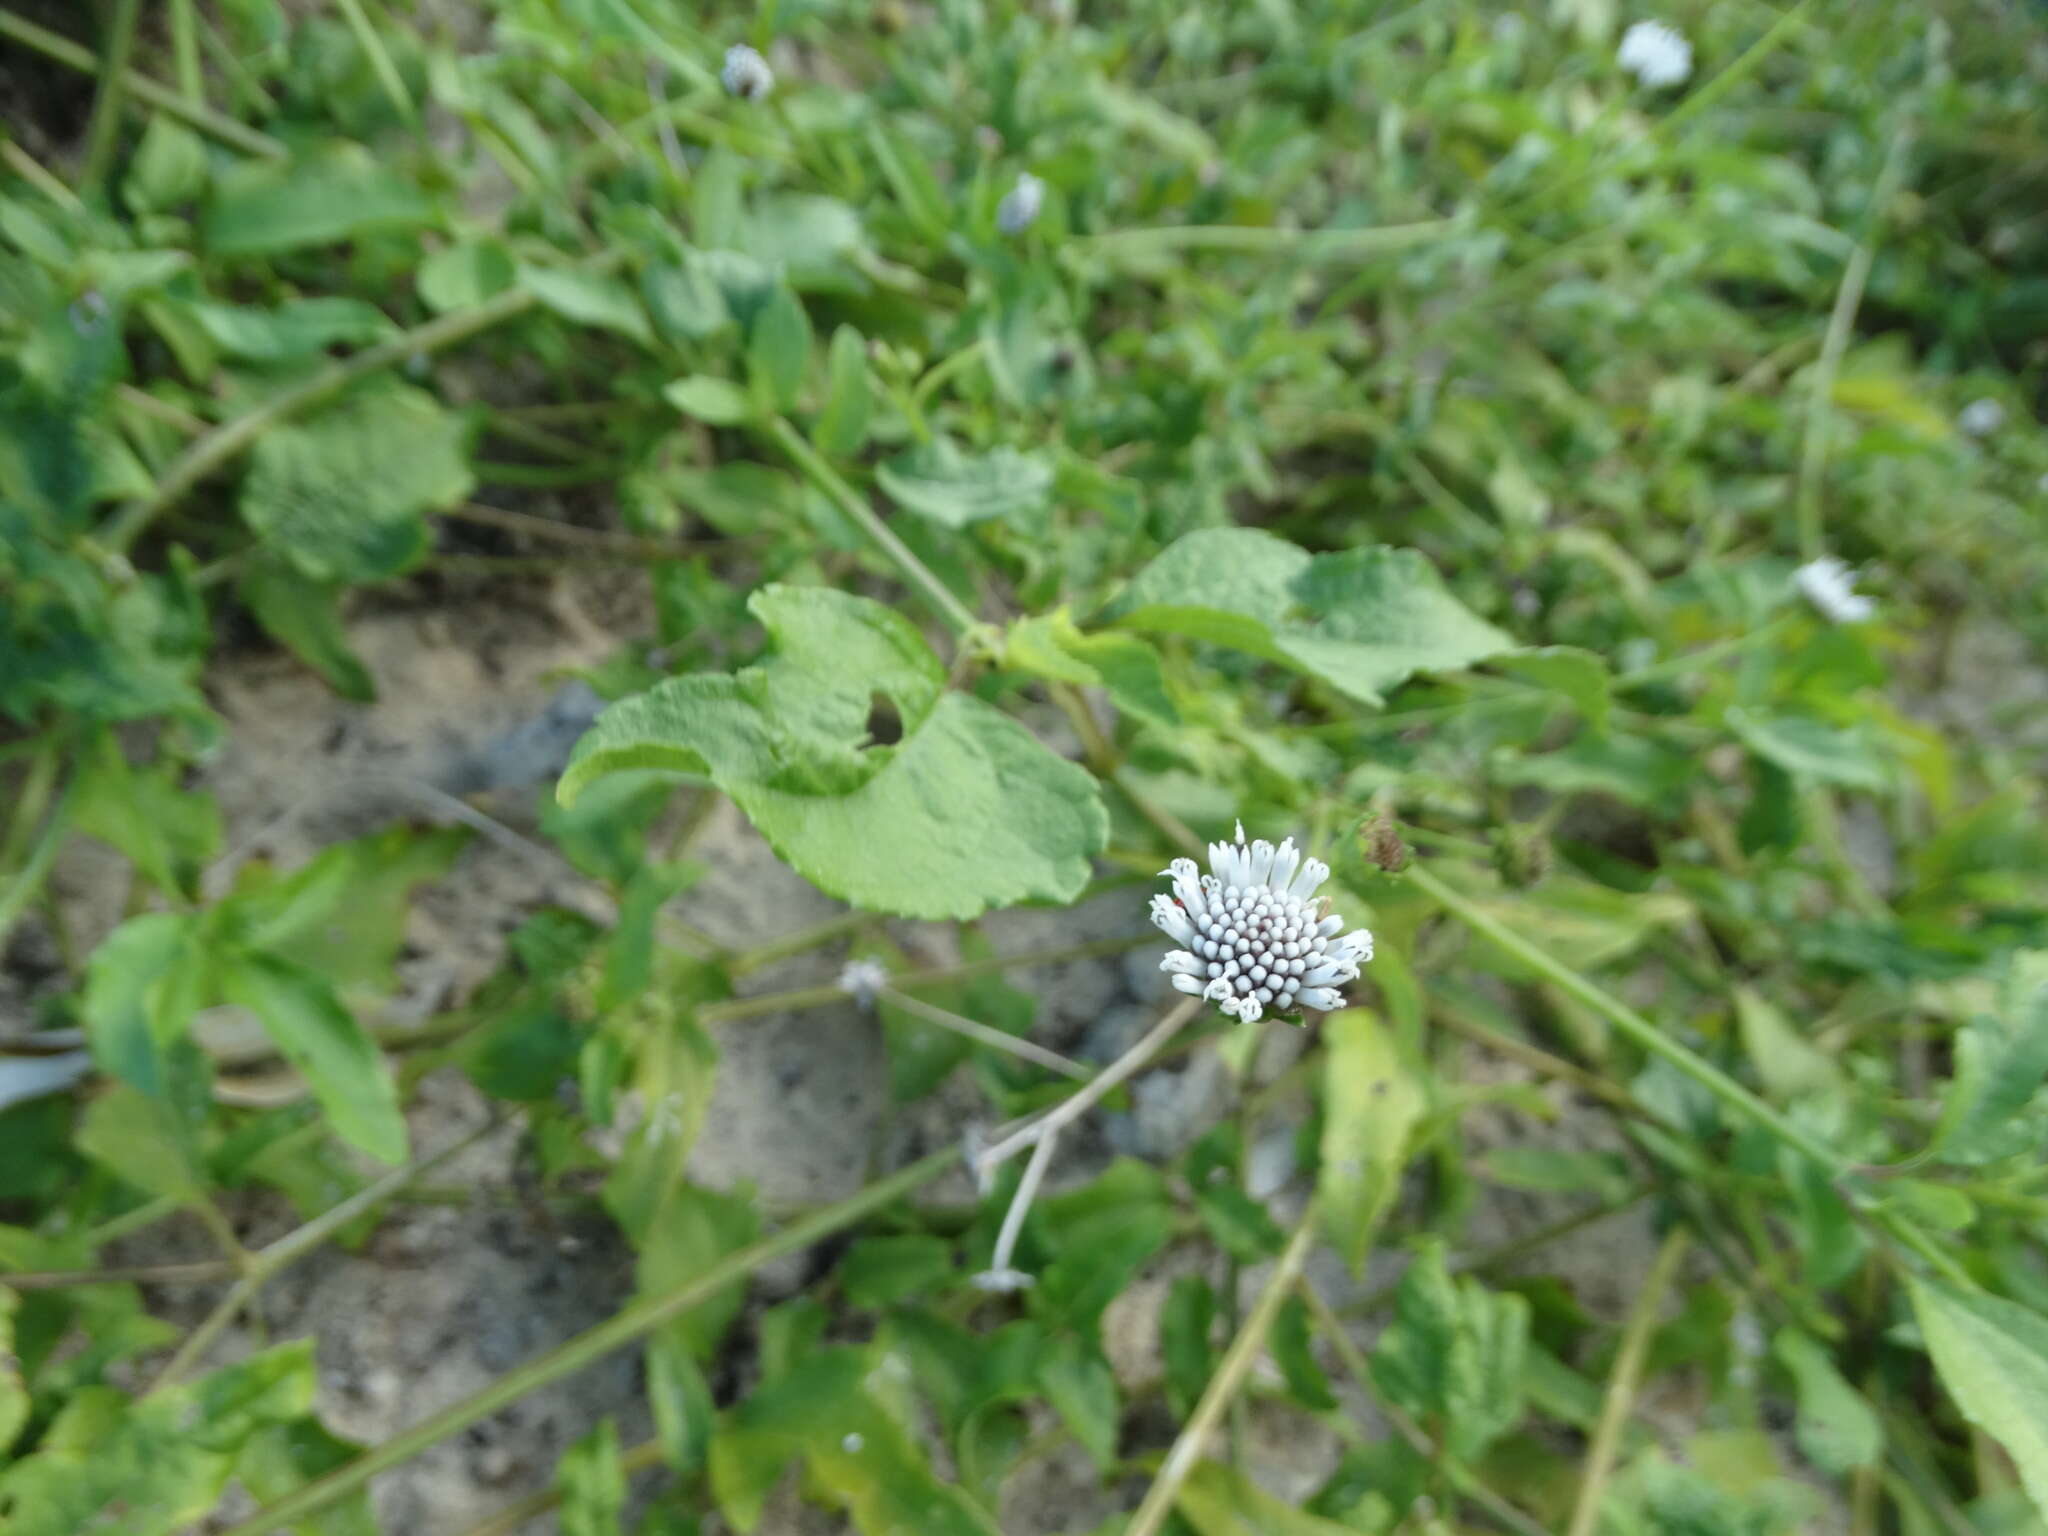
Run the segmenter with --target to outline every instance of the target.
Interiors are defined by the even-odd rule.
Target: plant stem
[[[502,1122],[496,1119],[454,1141],[428,1157],[413,1160],[252,1255],[241,1278],[183,1342],[149,1388],[151,1395],[173,1384],[200,1358],[235,1316],[272,1276],[327,1240],[345,1226],[388,1200],[416,1177],[495,1130]]]
[[[172,0],[170,22],[178,92],[192,105],[204,106],[203,80],[198,51],[198,36],[194,8],[196,0]]]
[[[62,793],[20,868],[0,892],[0,948],[4,944],[13,924],[41,888],[54,863],[68,825],[76,784],[75,779]]]
[[[115,0],[114,14],[108,28],[103,61],[98,69],[99,85],[89,124],[80,181],[88,196],[99,191],[109,172],[118,140],[122,102],[129,75],[128,60],[132,53],[141,0]]]
[[[417,107],[395,65],[359,0],[334,0],[369,62],[382,90],[403,119],[410,123],[417,122]]]
[[[1631,1413],[1641,1371],[1662,1302],[1687,1247],[1687,1229],[1676,1225],[1666,1236],[1626,1320],[1621,1345],[1611,1373],[1567,1536],[1592,1536],[1623,1430]]]
[[[73,213],[84,212],[85,204],[70,188],[29,155],[13,139],[0,140],[0,162],[35,187],[53,202]]]
[[[538,1491],[497,1511],[461,1532],[458,1536],[510,1536],[533,1520],[557,1508],[563,1501],[563,1492],[558,1484]],[[663,1450],[658,1438],[651,1438],[623,1451],[620,1456],[620,1470],[627,1478],[662,1463]]]
[[[1093,1075],[1089,1067],[1035,1043],[899,992],[885,985],[877,995],[907,1013],[984,1045],[1034,1063],[1074,1079],[1085,1081]]]
[[[79,1239],[80,1246],[92,1251],[174,1215],[184,1208],[183,1203],[174,1196],[158,1196],[87,1231]]]
[[[892,530],[787,420],[777,415],[767,423],[769,433],[803,473],[847,515],[855,521],[908,578],[917,584],[961,637],[980,627],[980,621]]]
[[[238,1271],[232,1261],[222,1259],[80,1271],[55,1271],[0,1274],[0,1285],[17,1291],[60,1290],[93,1285],[139,1283],[155,1284],[198,1283],[231,1277]]]
[[[1418,862],[1405,875],[1460,921],[1606,1019],[1644,1051],[1662,1059],[1702,1087],[1835,1175],[1843,1173],[1849,1165],[1841,1154],[1786,1119],[1754,1093],[1685,1046],[1669,1038],[1642,1015],[1497,921]]]
[[[869,912],[847,912],[737,954],[727,964],[728,973],[736,978],[767,965],[827,944],[841,937],[857,934],[881,920]]]
[[[1196,1015],[1202,1005],[1199,998],[1187,998],[1175,1006],[1137,1043],[1067,1099],[976,1157],[976,1171],[982,1176],[1025,1147],[1034,1146],[1065,1128],[1116,1087],[1143,1067],[1154,1055]]]
[[[1040,1185],[1057,1141],[1057,1134],[1049,1132],[1040,1138],[1025,1168],[999,1231],[992,1255],[990,1269],[998,1275],[1009,1272],[1025,1217]]]
[[[1196,1407],[1162,1463],[1158,1474],[1127,1528],[1124,1536],[1156,1536],[1172,1507],[1181,1486],[1201,1456],[1205,1441],[1240,1387],[1262,1345],[1281,1304],[1293,1290],[1313,1244],[1318,1225],[1317,1201],[1309,1200],[1254,1307],[1232,1341]]]
[[[132,69],[126,69],[120,75],[126,94],[232,146],[263,158],[286,159],[290,153],[282,142],[201,105],[189,102],[175,91]],[[90,75],[98,75],[101,64],[89,50],[56,33],[5,10],[0,10],[0,36],[17,42],[73,70]]]
[[[1910,132],[1903,126],[1895,132],[1874,185],[1862,235],[1854,247],[1842,277],[1819,356],[1813,370],[1811,394],[1808,401],[1795,505],[1801,560],[1814,561],[1825,553],[1821,501],[1834,385],[1841,358],[1846,350],[1872,262],[1878,227],[1903,172]]]
[[[957,1164],[959,1153],[951,1148],[931,1155],[723,1259],[695,1277],[629,1305],[621,1312],[374,1448],[331,1473],[297,1489],[217,1536],[262,1536],[299,1521],[366,1485],[371,1479],[545,1385],[577,1371],[713,1297],[779,1257],[803,1249],[903,1197]]]
[[[1455,220],[1437,219],[1374,228],[1303,231],[1269,226],[1229,225],[1180,225],[1113,231],[1071,240],[1071,248],[1082,254],[1119,255],[1161,255],[1192,250],[1263,254],[1283,254],[1306,261],[1349,261],[1427,243],[1454,230]]]

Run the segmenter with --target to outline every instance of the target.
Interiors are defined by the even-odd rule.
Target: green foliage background
[[[861,1532],[994,1532],[1006,1478],[1071,1438],[1130,1514],[1102,1529],[1220,1536],[1416,1530],[2020,1532],[2048,1517],[2048,857],[2039,769],[2048,441],[2035,420],[2048,318],[2048,35],[2019,0],[1668,0],[1695,58],[1685,85],[1649,91],[1617,68],[1618,0],[1065,4],[786,1],[754,15],[647,0],[490,0],[422,20],[394,0],[108,0],[55,30],[0,9],[0,77],[76,74],[79,113],[13,125],[0,152],[0,928],[52,918],[49,871],[73,838],[108,844],[132,866],[136,900],[1,1056],[0,1144],[0,1533],[175,1532],[240,1488],[260,1511],[214,1530],[366,1533],[371,1479],[527,1392],[623,1347],[641,1349],[656,1438],[635,1448],[593,1423],[526,1511],[611,1536],[642,1478],[642,1536],[754,1527],[786,1471]],[[1237,1120],[1162,1168],[1127,1159],[1032,1206],[1016,1252],[1037,1283],[1016,1297],[977,1291],[1017,1178],[1014,1163],[964,1216],[912,1198],[960,1160],[944,1151],[786,1223],[684,1176],[728,1024],[839,994],[734,999],[747,969],[903,917],[958,923],[966,967],[896,973],[881,1010],[900,1099],[968,1070],[994,1122],[1074,1092],[1058,1072],[988,1045],[1034,1022],[974,923],[990,910],[1128,887],[1237,820],[1331,861],[1338,907],[1377,932],[1378,957],[1289,1079],[1245,1088],[1301,1101],[1306,1208],[1254,1198]],[[543,833],[615,895],[616,923],[536,910],[487,986],[412,1040],[374,1035],[415,887],[460,877],[461,834],[398,826],[206,895],[222,817],[186,774],[220,745],[206,669],[258,630],[351,700],[375,692],[346,622],[359,589],[431,579],[459,519],[498,515],[530,486],[573,489],[580,518],[540,537],[604,542],[645,565],[660,631],[590,675],[611,703],[567,764]],[[451,1067],[520,1121],[540,1185],[590,1178],[639,1260],[625,1311],[376,1448],[321,1425],[308,1339],[216,1364],[220,1329],[284,1265],[363,1234],[426,1166],[403,1112],[422,1075]],[[662,914],[698,871],[649,840],[665,805],[729,796],[790,868],[876,922],[709,946]],[[1573,1196],[1585,1217],[1650,1202],[1665,1245],[1628,1317],[1590,1317],[1532,1252],[1510,1272],[1470,1246],[1467,1218],[1488,1187]],[[100,1254],[123,1234],[196,1221],[223,1249],[220,1307],[183,1337]],[[1615,1153],[1473,1146],[1473,1112],[1546,1101],[1467,1080],[1481,1052],[1567,1085],[1576,1114],[1612,1118]],[[1218,1425],[1247,1397],[1320,1426],[1347,1449],[1303,1508],[1261,1490]],[[248,1010],[308,1093],[282,1109],[224,1103],[192,1018],[217,1003]],[[1163,1381],[1130,1393],[1103,1355],[1103,1311],[1150,1266],[1192,1250],[1158,1317]],[[1325,1247],[1348,1265],[1402,1255],[1399,1287],[1345,1318],[1299,1272]],[[807,1293],[740,1323],[749,1274],[841,1233],[852,1241]],[[1798,596],[1794,568],[1827,554],[1856,566],[1876,616],[1833,624]],[[228,1212],[263,1187],[292,1199],[306,1225],[249,1254]],[[1699,1422],[1669,1446],[1630,1413],[1655,1378],[1691,1383]],[[766,49],[778,88],[747,103],[717,85],[726,45]],[[1249,1078],[1254,1032],[1208,1018],[1180,1041]],[[995,206],[1027,170],[1048,188],[1036,223],[1006,237]],[[2028,658],[2024,678],[1964,665],[1987,632]],[[476,369],[523,381],[518,402],[477,398]]]

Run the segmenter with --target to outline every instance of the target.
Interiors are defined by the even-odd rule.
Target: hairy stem
[[[988,1047],[1034,1063],[1076,1080],[1088,1080],[1093,1074],[1087,1066],[1028,1040],[907,995],[885,986],[877,995],[907,1013]]]
[[[1688,1244],[1687,1230],[1680,1225],[1668,1232],[1626,1320],[1621,1345],[1611,1372],[1567,1536],[1592,1536],[1623,1431],[1632,1411],[1637,1386],[1662,1303]]]

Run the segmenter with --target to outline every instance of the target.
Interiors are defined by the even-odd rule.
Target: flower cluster
[[[1290,837],[1277,848],[1263,839],[1247,845],[1241,822],[1234,842],[1209,845],[1211,874],[1200,874],[1193,859],[1177,859],[1163,873],[1172,876],[1175,894],[1153,897],[1151,920],[1184,948],[1169,952],[1160,963],[1178,990],[1216,1002],[1225,1014],[1247,1023],[1302,1007],[1328,1011],[1343,1005],[1337,986],[1354,979],[1373,953],[1372,935],[1362,928],[1337,937],[1344,924],[1314,892],[1331,873],[1322,861],[1301,858]]]
[[[728,48],[720,74],[721,83],[730,95],[749,101],[764,99],[775,85],[773,72],[762,54],[749,45],[738,44]]]
[[[1634,75],[1645,88],[1658,89],[1682,84],[1692,73],[1693,62],[1691,45],[1676,29],[1663,22],[1646,20],[1633,23],[1624,33],[1615,58],[1620,68]]]
[[[1800,594],[1820,613],[1831,622],[1839,624],[1864,622],[1875,614],[1875,604],[1872,599],[1853,590],[1855,571],[1837,556],[1823,556],[1798,567],[1794,574],[1794,583]]]

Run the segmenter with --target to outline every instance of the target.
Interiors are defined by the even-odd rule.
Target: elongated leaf
[[[1083,1445],[1099,1470],[1107,1473],[1115,1459],[1121,1405],[1114,1375],[1099,1351],[1070,1335],[1062,1335],[1040,1359],[1037,1378],[1049,1401]]]
[[[787,287],[777,286],[753,320],[748,333],[748,378],[757,396],[773,409],[787,410],[795,406],[801,394],[813,332],[805,307]]]
[[[951,439],[943,437],[907,451],[877,468],[877,480],[885,492],[906,510],[946,528],[958,530],[986,520],[1034,517],[1049,508],[1053,481],[1052,465],[1041,458],[1004,447],[973,454]]]
[[[151,913],[128,920],[103,941],[89,962],[83,1008],[89,1042],[98,1066],[147,1094],[162,1096],[165,1091],[164,1052],[187,1031],[192,1014],[201,1005],[205,955],[198,950],[196,920],[183,914]]]
[[[908,620],[870,600],[825,590],[769,586],[748,602],[775,644],[770,658],[731,677],[676,678],[609,708],[580,742],[557,791],[565,805],[597,775],[631,767],[706,774],[736,801],[782,857],[823,891],[868,909],[924,917],[963,917],[1032,897],[1067,900],[1087,881],[1090,857],[1104,844],[1106,817],[1093,776],[1051,754],[1014,721],[968,695],[943,691],[940,665]],[[875,695],[894,704],[903,736],[895,745],[865,745]]]
[[[1177,1495],[1176,1510],[1198,1536],[1346,1536],[1354,1528],[1308,1513],[1262,1490],[1246,1474],[1213,1461],[1203,1460],[1192,1469]]]
[[[573,269],[520,266],[519,279],[549,310],[575,323],[609,330],[650,346],[654,335],[637,295],[618,278]]]
[[[1885,767],[1877,757],[1864,728],[1838,729],[1810,717],[1794,715],[1759,715],[1733,708],[1726,713],[1729,727],[1755,754],[1802,781],[1875,791],[1884,789],[1887,781]]]
[[[221,178],[201,226],[206,244],[215,255],[264,256],[314,245],[328,244],[374,231],[417,227],[433,218],[432,205],[418,189],[356,144],[332,144],[287,164],[264,161],[249,162]]]
[[[1777,1358],[1793,1376],[1797,1387],[1796,1437],[1803,1453],[1822,1469],[1838,1476],[1875,1463],[1883,1451],[1883,1430],[1875,1412],[1842,1375],[1826,1349],[1810,1336],[1789,1327],[1779,1333],[1772,1347]]]
[[[406,1157],[407,1134],[390,1075],[374,1043],[320,975],[273,955],[252,952],[223,962],[222,985],[227,998],[254,1013],[287,1059],[303,1074],[337,1134],[373,1156],[395,1164]]]
[[[375,697],[374,681],[349,644],[339,612],[340,583],[316,582],[282,560],[257,558],[245,567],[237,593],[266,630],[329,683],[341,697],[365,703]]]
[[[1374,1232],[1396,1194],[1409,1136],[1426,1107],[1421,1087],[1402,1061],[1393,1037],[1370,1010],[1350,1009],[1331,1015],[1325,1023],[1324,1116],[1320,1157],[1320,1202],[1333,1244],[1355,1270],[1362,1262]]]
[[[1515,649],[1514,639],[1474,615],[1447,592],[1433,567],[1418,552],[1377,547],[1314,556],[1272,535],[1248,529],[1212,529],[1185,535],[1150,563],[1105,612],[1104,617],[1127,629],[1179,634],[1249,652],[1314,675],[1361,702],[1378,703],[1385,690],[1419,671],[1453,669]]]
[[[556,1481],[562,1497],[560,1519],[563,1536],[622,1536],[621,1520],[627,1491],[615,1422],[608,1416],[562,1454]]]
[[[835,331],[828,355],[828,391],[826,401],[814,428],[813,437],[820,451],[831,457],[845,458],[857,453],[865,441],[873,402],[867,364],[867,347],[859,332],[844,324]]]
[[[1915,1279],[1909,1281],[1916,1316],[1942,1383],[1970,1421],[2000,1443],[2011,1457],[2039,1517],[2048,1521],[2048,1318],[2012,1302],[1979,1293],[1966,1293],[1942,1283]]]
[[[1471,1458],[1520,1419],[1523,1396],[1523,1363],[1528,1331],[1528,1304],[1520,1294],[1490,1292],[1475,1279],[1454,1280],[1449,1273],[1440,1241],[1430,1240],[1411,1264],[1397,1289],[1394,1322],[1382,1333],[1371,1361],[1372,1377],[1381,1391],[1416,1417],[1446,1425],[1448,1442],[1455,1454]]]
[[[1972,1165],[2028,1149],[2033,1132],[2019,1114],[2048,1078],[2048,951],[2018,951],[2008,963],[1995,1015],[1974,1019],[1957,1034],[1955,1044],[1956,1068],[1932,1143],[1932,1151],[1948,1161]]]

